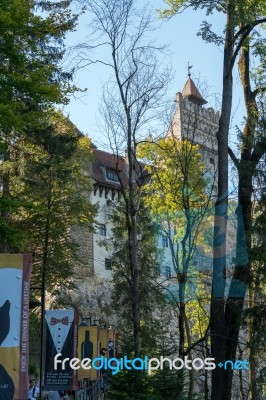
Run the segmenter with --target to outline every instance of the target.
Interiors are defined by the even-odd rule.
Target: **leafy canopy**
[[[161,139],[157,142],[149,142],[143,143],[138,146],[138,157],[145,160],[146,164],[145,168],[150,176],[150,182],[145,185],[146,197],[146,203],[150,208],[153,214],[167,214],[200,205],[205,201],[206,197],[204,190],[206,183],[204,177],[204,166],[201,160],[201,155],[199,151],[199,146],[192,144],[186,140],[181,140],[174,138]]]

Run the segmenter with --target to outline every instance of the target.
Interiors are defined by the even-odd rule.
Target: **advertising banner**
[[[100,356],[102,356],[106,358],[108,358],[108,348],[109,342],[108,344],[109,338],[109,330],[103,329],[101,329],[100,332]]]
[[[28,400],[28,351],[29,311],[30,280],[31,266],[32,262],[31,255],[13,254],[1,254],[0,257],[0,399],[21,400]]]
[[[60,359],[63,360],[67,358],[69,359],[77,357],[77,340],[78,318],[78,311],[72,309],[68,310],[49,310],[45,312],[45,322],[46,346],[45,357],[44,380],[44,390],[77,390],[77,371],[69,366],[69,362],[59,363],[55,366],[54,360],[56,355],[60,353],[61,354]]]
[[[79,326],[78,333],[78,357],[81,361],[85,358],[93,359],[99,357],[100,349],[100,326]],[[86,379],[93,380],[98,380],[100,376],[99,370],[93,368],[87,369],[80,368],[78,371],[78,380]]]

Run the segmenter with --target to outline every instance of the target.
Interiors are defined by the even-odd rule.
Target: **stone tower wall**
[[[186,97],[183,97],[181,93],[177,93],[176,98],[176,110],[173,119],[169,128],[167,136],[173,136],[182,139],[186,139],[195,144],[200,145],[200,150],[205,167],[205,172],[211,176],[214,180],[213,189],[213,193],[215,196],[217,189],[217,179],[218,151],[217,139],[216,135],[218,128],[220,115],[211,108],[205,108],[191,101]]]
[[[75,270],[75,276],[79,279],[85,278],[94,273],[93,260],[93,232],[87,228],[82,226],[75,225],[71,227],[71,236],[74,242],[78,244],[77,255],[80,261],[77,261],[74,266]]]

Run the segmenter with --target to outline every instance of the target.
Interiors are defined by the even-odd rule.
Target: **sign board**
[[[88,358],[92,360],[100,356],[100,326],[79,326],[78,333],[78,358],[81,360]],[[84,369],[80,368],[78,371],[78,380],[86,379],[93,380],[98,380],[100,376],[99,370],[93,369],[94,368],[88,369]]]
[[[28,352],[29,312],[30,282],[31,265],[32,263],[31,255],[13,254],[0,254],[0,399],[24,400],[28,400]]]
[[[45,328],[46,341],[45,362],[43,386],[45,390],[77,390],[77,370],[71,368],[68,362],[64,363],[59,363],[55,370],[54,363],[54,357],[59,353],[61,353],[61,360],[67,358],[71,359],[77,357],[77,340],[78,318],[78,311],[73,309],[68,310],[47,310],[45,313]]]

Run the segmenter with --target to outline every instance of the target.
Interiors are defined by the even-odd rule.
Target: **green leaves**
[[[44,169],[48,170],[49,163],[53,157],[53,163],[61,166],[73,154],[77,141],[74,134],[70,135],[67,130],[75,130],[69,122],[65,133],[55,134],[54,125],[59,121],[59,117],[53,110],[54,104],[67,103],[69,94],[76,88],[71,85],[72,73],[63,70],[61,63],[64,54],[64,36],[75,27],[77,16],[70,11],[70,1],[46,2],[27,0],[0,0],[0,154],[0,194],[2,204],[9,203],[9,207],[1,208],[2,221],[1,226],[2,234],[0,238],[0,247],[6,251],[16,250],[24,251],[21,241],[16,240],[18,232],[15,227],[13,231],[9,228],[22,222],[30,210],[28,206],[31,202],[31,212],[40,210],[43,205],[34,199],[34,190],[25,197],[21,196],[21,190],[25,190],[25,182],[37,185],[43,178],[42,174]],[[21,207],[19,217],[17,210],[11,205],[11,201],[17,201]],[[27,167],[32,174],[27,176]],[[61,170],[61,181],[64,175]]]
[[[52,121],[48,125],[49,135],[43,139],[43,144],[35,144],[21,143],[18,162],[24,165],[22,175],[12,181],[14,193],[23,201],[33,203],[30,209],[24,209],[21,217],[20,228],[25,232],[23,244],[26,250],[35,253],[33,277],[36,284],[40,283],[41,269],[45,266],[47,274],[46,279],[47,288],[52,291],[61,286],[68,287],[71,283],[73,265],[77,258],[76,254],[77,246],[72,240],[70,234],[70,227],[75,224],[91,227],[96,209],[88,202],[91,189],[91,181],[87,173],[91,157],[90,141],[85,137],[77,135],[77,129],[59,113],[54,115]]]
[[[189,206],[197,205],[205,199],[204,189],[205,185],[203,174],[203,165],[199,151],[199,146],[194,145],[187,141],[181,141],[174,138],[161,139],[158,143],[147,143],[139,145],[138,155],[147,161],[145,168],[151,176],[150,182],[145,186],[146,196],[146,204],[151,210],[154,215],[167,213],[167,214],[181,210]]]
[[[39,112],[48,111],[50,106],[55,103],[67,103],[67,93],[73,89],[65,85],[71,78],[71,74],[66,74],[58,63],[63,59],[64,51],[63,39],[66,33],[74,28],[77,17],[71,14],[68,8],[69,2],[62,2],[51,4],[46,14],[41,14],[37,11],[39,6],[38,2],[18,0],[0,0],[0,22],[1,28],[0,39],[0,137],[5,131],[10,135],[12,131],[25,132],[25,127],[30,125],[34,131],[34,123],[40,117]]]
[[[205,9],[206,11],[206,15],[212,14],[214,10],[222,11],[226,10],[225,9],[226,2],[221,0],[220,1],[206,0],[167,0],[164,2],[169,5],[169,9],[159,10],[159,12],[162,18],[168,18],[174,16],[175,14],[179,14],[186,10],[187,8],[191,8],[194,10],[201,9]]]

